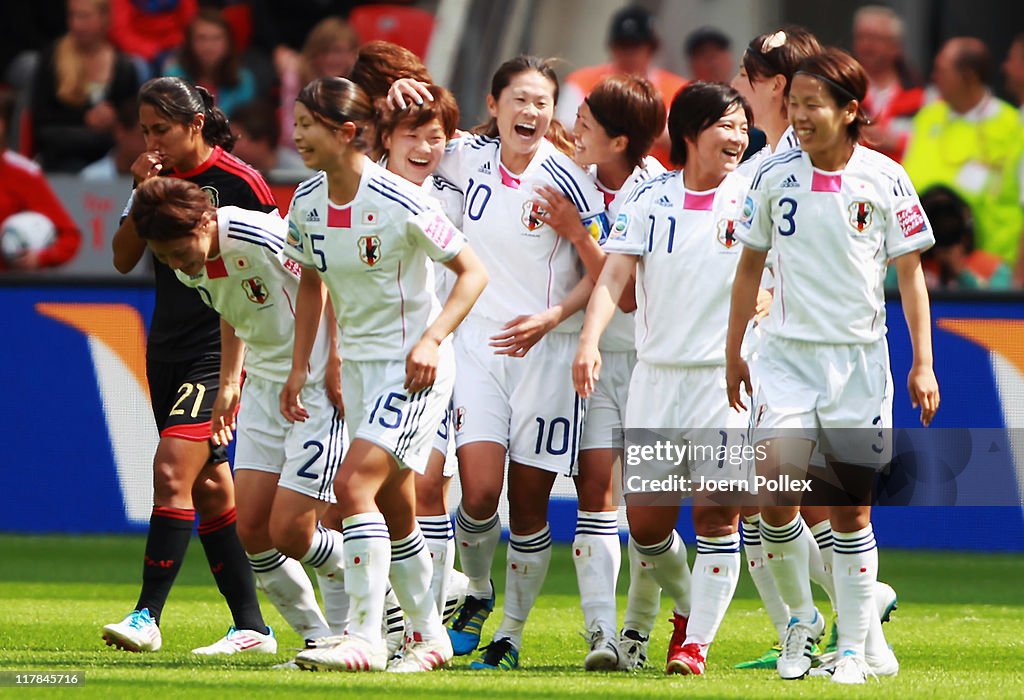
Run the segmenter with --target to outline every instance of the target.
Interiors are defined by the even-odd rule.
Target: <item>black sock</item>
[[[170,591],[186,553],[194,525],[195,510],[154,506],[151,517],[144,558],[143,577],[142,588],[136,609],[148,608],[151,617],[158,622]]]
[[[245,629],[267,634],[268,630],[263,620],[256,592],[255,579],[249,561],[237,536],[235,507],[206,522],[199,522],[199,536],[216,582],[232,613],[236,629]]]

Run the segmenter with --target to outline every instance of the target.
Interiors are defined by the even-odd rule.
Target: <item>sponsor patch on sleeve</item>
[[[584,226],[593,239],[602,245],[608,239],[610,231],[610,227],[608,218],[604,211],[583,221]]]
[[[616,219],[609,235],[609,238],[615,240],[620,240],[626,237],[629,225],[629,216],[625,213],[619,213]]]
[[[897,210],[896,214],[898,223],[904,238],[908,238],[913,236],[928,229],[925,217],[919,204],[915,204],[907,208]]]
[[[433,213],[432,218],[423,229],[425,234],[434,244],[443,249],[447,247],[455,235],[457,231],[453,225],[443,214],[437,213]]]
[[[303,248],[302,243],[302,237],[295,224],[291,221],[288,222],[288,230],[286,239],[286,243],[293,248],[301,252]]]
[[[752,197],[748,195],[745,199],[741,215],[740,223],[749,229],[750,227],[757,209],[757,206]]]

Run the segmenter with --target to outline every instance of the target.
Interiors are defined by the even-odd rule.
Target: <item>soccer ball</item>
[[[45,249],[53,243],[56,237],[56,226],[46,215],[31,211],[24,211],[12,215],[5,220],[0,228],[0,250],[6,260],[11,261],[27,251],[37,252]]]

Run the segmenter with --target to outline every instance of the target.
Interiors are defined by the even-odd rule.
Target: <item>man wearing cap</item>
[[[661,94],[668,110],[674,95],[688,83],[683,77],[650,65],[660,43],[654,28],[655,16],[639,6],[630,6],[619,11],[613,16],[609,30],[608,43],[610,63],[579,69],[568,76],[562,89],[557,109],[557,117],[568,128],[572,128],[580,104],[593,87],[607,76],[621,73],[644,77],[651,81]],[[669,144],[667,135],[662,133],[650,153],[665,165],[669,167]]]

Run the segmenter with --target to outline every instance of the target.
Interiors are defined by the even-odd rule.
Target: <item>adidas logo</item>
[[[484,174],[491,174],[492,171],[489,160],[488,162],[484,162],[482,166],[478,170],[479,173]]]
[[[794,174],[790,174],[780,185],[781,188],[789,188],[800,187],[800,185]]]
[[[307,214],[306,221],[307,223],[311,222],[320,223],[320,218],[315,208]]]
[[[666,207],[672,207],[672,203],[670,199],[666,195],[662,195],[656,202],[658,205]]]

